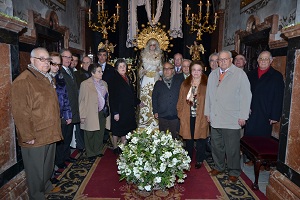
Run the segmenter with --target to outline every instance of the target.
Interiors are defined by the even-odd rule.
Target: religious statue
[[[146,44],[145,48],[142,50],[139,61],[139,69],[138,74],[140,79],[139,90],[139,96],[140,100],[144,103],[144,106],[140,108],[139,119],[139,127],[142,128],[150,127],[158,129],[158,121],[154,117],[152,110],[152,93],[154,86],[155,82],[159,79],[162,72],[162,66],[163,52],[160,48],[159,42],[155,39],[151,37]]]
[[[191,50],[189,52],[192,57],[193,62],[194,61],[197,60],[201,60],[200,55],[200,51],[203,55],[205,51],[205,50],[202,44],[200,44],[198,45],[197,41],[194,41],[194,45],[189,46],[185,46]]]

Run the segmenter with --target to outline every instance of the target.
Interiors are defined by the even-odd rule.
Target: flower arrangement
[[[120,180],[126,179],[130,183],[136,184],[140,190],[150,191],[157,188],[162,189],[170,188],[174,186],[175,182],[182,183],[187,176],[184,171],[190,169],[190,158],[182,146],[182,141],[174,140],[169,132],[165,133],[165,132],[154,131],[149,128],[144,129],[139,129],[133,133],[129,133],[126,137],[129,142],[125,145],[121,144],[122,153],[117,160],[118,168],[118,174],[120,174]]]

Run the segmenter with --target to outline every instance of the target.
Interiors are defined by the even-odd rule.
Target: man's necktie
[[[220,73],[219,81],[220,83],[223,79],[226,73],[225,71]]]
[[[70,75],[73,80],[73,76],[70,69],[68,68],[67,67],[66,71],[68,74],[69,75]]]

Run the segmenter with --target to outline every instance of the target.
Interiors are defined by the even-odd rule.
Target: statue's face
[[[150,51],[154,51],[156,48],[156,44],[157,43],[153,42],[149,44],[149,49]]]

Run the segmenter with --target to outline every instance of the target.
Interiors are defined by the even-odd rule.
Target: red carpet
[[[113,154],[111,150],[107,149],[105,156],[101,159],[96,161],[87,178],[86,178],[88,183],[81,186],[83,192],[80,194],[84,194],[89,199],[142,199],[151,197],[155,197],[167,199],[167,198],[178,199],[216,199],[221,195],[213,180],[209,175],[206,168],[204,166],[197,170],[194,168],[194,164],[192,163],[191,171],[187,173],[188,176],[183,184],[178,184],[173,188],[166,191],[157,191],[151,194],[146,192],[141,192],[131,185],[127,185],[126,181],[119,182],[119,176],[117,173],[117,166],[116,162],[117,156]]]
[[[237,184],[227,184],[227,175],[215,177],[210,177],[208,173],[211,169],[208,164],[212,165],[210,159],[209,164],[205,162],[203,166],[199,169],[194,169],[194,163],[191,164],[191,171],[187,172],[188,175],[183,184],[178,184],[173,188],[163,191],[160,190],[152,192],[146,192],[140,191],[134,186],[126,183],[126,181],[119,182],[119,176],[117,173],[117,166],[116,162],[117,156],[112,153],[112,150],[107,149],[104,157],[97,159],[91,168],[88,174],[78,190],[74,199],[84,199],[97,200],[102,199],[107,200],[128,199],[171,199],[178,199],[197,200],[204,199],[208,200],[217,199],[221,200],[230,199],[259,199],[263,200],[267,199],[263,193],[259,191],[253,191],[250,189],[251,181],[243,172]]]

